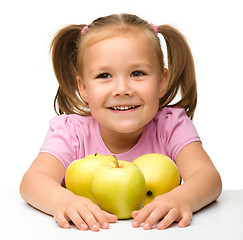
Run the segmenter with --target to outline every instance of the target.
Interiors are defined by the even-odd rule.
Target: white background
[[[98,17],[114,13],[121,13],[126,12],[135,14],[157,25],[164,24],[171,24],[181,30],[187,38],[194,56],[198,86],[198,103],[194,123],[203,142],[203,145],[221,174],[223,182],[224,189],[243,189],[243,179],[242,175],[243,163],[242,151],[243,147],[242,106],[242,88],[243,24],[242,5],[241,1],[208,0],[200,1],[178,0],[154,1],[129,0],[111,1],[99,0],[95,1],[67,0],[29,1],[7,0],[0,3],[0,106],[0,159],[1,163],[0,182],[0,189],[18,189],[22,176],[37,155],[47,130],[49,119],[55,115],[53,108],[53,101],[57,88],[57,83],[54,76],[49,51],[49,46],[52,38],[58,29],[68,24],[88,24]]]

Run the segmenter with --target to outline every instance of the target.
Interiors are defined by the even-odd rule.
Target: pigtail
[[[192,119],[193,117],[197,102],[197,92],[195,72],[194,63],[192,55],[189,47],[183,35],[179,31],[172,27],[168,25],[162,25],[158,27],[158,32],[162,34],[165,40],[167,46],[168,62],[168,67],[169,79],[167,91],[164,96],[160,100],[160,107],[168,105],[176,96],[179,90],[181,94],[181,98],[179,102],[169,106],[174,106],[183,107],[186,111],[188,116]]]
[[[78,52],[77,48],[82,28],[86,25],[71,25],[60,30],[55,36],[51,44],[51,49],[53,66],[56,77],[59,83],[59,85],[56,96],[54,102],[54,108],[57,114],[61,114],[66,113],[66,114],[77,113],[84,115],[87,115],[83,108],[81,99],[78,91],[77,78],[78,74],[76,69]]]

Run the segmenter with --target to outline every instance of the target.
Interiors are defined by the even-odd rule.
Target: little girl
[[[167,25],[154,26],[136,16],[128,14],[121,14],[99,18],[88,25],[71,25],[60,30],[55,37],[51,45],[54,70],[59,83],[59,87],[55,99],[55,109],[59,116],[54,117],[50,122],[50,127],[38,156],[23,177],[20,188],[21,195],[28,203],[44,212],[53,216],[58,224],[64,228],[70,228],[70,220],[81,230],[88,230],[97,231],[101,228],[105,229],[109,228],[109,223],[116,222],[117,217],[102,210],[89,199],[75,195],[60,184],[65,176],[65,170],[72,161],[94,153],[105,154],[115,154],[118,159],[132,161],[143,154],[152,153],[160,153],[169,156],[177,165],[183,180],[182,184],[170,192],[159,196],[141,209],[132,213],[133,220],[132,227],[139,227],[142,223],[144,229],[151,229],[156,223],[158,229],[164,229],[168,227],[174,222],[178,222],[178,227],[184,227],[189,225],[192,218],[192,214],[218,198],[222,189],[220,176],[201,144],[200,139],[191,121],[196,107],[197,94],[193,59],[189,47],[181,33],[172,27]],[[158,34],[162,34],[166,42],[168,55],[168,70],[164,66],[163,55]],[[181,98],[176,104],[170,104],[179,91]]]

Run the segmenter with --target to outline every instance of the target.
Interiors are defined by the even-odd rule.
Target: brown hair
[[[150,37],[158,56],[162,72],[164,71],[164,57],[161,49],[160,40],[153,28],[148,22],[134,15],[128,14],[123,14],[119,15],[111,15],[99,18],[92,22],[82,35],[81,30],[87,25],[71,25],[64,28],[59,31],[54,38],[51,45],[52,57],[54,71],[59,84],[58,90],[54,102],[54,107],[57,114],[70,114],[75,113],[81,115],[89,115],[88,106],[81,98],[79,94],[77,82],[77,77],[81,71],[82,53],[86,46],[93,41],[99,41],[117,33],[121,34],[128,31],[135,31],[145,33]],[[159,25],[158,32],[163,35],[166,43],[168,58],[168,75],[169,77],[167,91],[160,100],[160,109],[165,106],[180,107],[184,108],[188,115],[192,120],[197,102],[197,94],[194,63],[190,49],[183,35],[177,30],[171,26],[167,25]],[[176,103],[169,105],[180,91],[181,96],[180,100]],[[103,31],[111,27],[113,31]]]

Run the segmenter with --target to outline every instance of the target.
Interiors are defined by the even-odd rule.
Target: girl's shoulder
[[[44,142],[41,147],[39,152],[46,152],[51,154],[60,160],[66,168],[73,160],[84,157],[84,151],[83,147],[85,143],[90,141],[91,132],[97,131],[97,124],[94,120],[92,116],[81,116],[74,114],[67,115],[65,114],[61,114],[63,115],[52,117],[49,123],[49,128],[46,135]]]
[[[163,109],[159,110],[154,119],[157,120],[163,120],[164,123],[171,123],[180,121],[184,119],[190,120],[185,111],[184,108],[176,107],[164,107]]]
[[[98,123],[97,123],[93,117],[94,116],[82,116],[75,114],[61,114],[63,115],[56,116],[52,118],[49,122],[49,132],[57,133],[63,135],[68,136],[72,138],[76,138],[78,135],[78,138],[83,138],[81,137],[89,136],[91,132],[94,132],[97,128]]]
[[[152,123],[154,132],[157,132],[160,142],[166,150],[166,155],[170,156],[174,161],[178,153],[183,147],[192,142],[197,141],[201,141],[196,129],[190,118],[188,117],[186,112],[183,108],[175,107],[165,107],[158,112],[154,119]]]
[[[65,128],[73,126],[80,126],[84,125],[91,124],[95,121],[93,117],[91,116],[82,116],[75,114],[64,114],[56,116],[55,116],[50,119],[50,126],[54,126],[65,127]]]
[[[171,139],[175,136],[177,138],[185,138],[185,136],[187,136],[191,135],[198,138],[198,134],[194,125],[192,121],[187,115],[186,111],[182,108],[176,107],[165,107],[161,110],[159,110],[155,117],[151,123],[151,124],[155,130],[159,132],[167,139]]]

